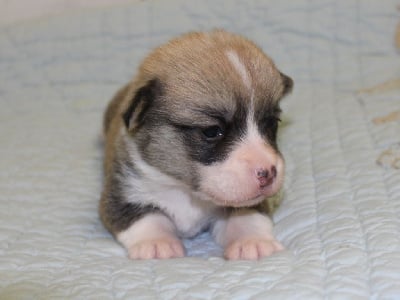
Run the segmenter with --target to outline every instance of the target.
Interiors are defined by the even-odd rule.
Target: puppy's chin
[[[262,195],[259,195],[253,199],[245,200],[235,202],[229,201],[231,202],[224,202],[219,200],[219,199],[214,198],[213,197],[211,201],[218,206],[225,207],[231,207],[235,208],[248,207],[256,206],[257,205],[266,199],[266,197]]]
[[[209,201],[213,202],[215,205],[223,207],[232,207],[236,208],[247,207],[251,207],[257,205],[262,202],[266,199],[275,195],[280,191],[280,186],[276,185],[272,185],[266,188],[258,194],[252,198],[242,198],[236,197],[232,199],[225,199],[212,194],[213,193],[203,193],[206,197],[201,197]]]

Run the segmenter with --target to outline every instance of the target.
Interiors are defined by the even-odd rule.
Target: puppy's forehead
[[[220,31],[216,31],[209,33],[193,33],[174,40],[154,51],[141,67],[141,71],[147,78],[158,77],[163,84],[165,94],[168,99],[170,105],[184,105],[200,107],[213,107],[219,110],[232,111],[236,109],[237,101],[244,101],[245,107],[252,98],[255,102],[276,101],[280,98],[283,90],[281,77],[272,60],[268,57],[251,41],[239,36]]]

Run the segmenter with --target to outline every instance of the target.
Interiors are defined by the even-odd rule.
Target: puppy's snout
[[[263,188],[273,183],[273,182],[277,176],[277,170],[275,166],[273,166],[268,170],[267,168],[259,169],[256,170],[256,175],[260,185],[260,188]]]

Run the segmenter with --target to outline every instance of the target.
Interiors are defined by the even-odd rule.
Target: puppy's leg
[[[185,253],[182,243],[176,234],[176,229],[172,221],[162,214],[148,214],[132,224],[127,230],[123,231],[116,235],[117,239],[128,251],[129,257],[132,259],[161,259],[183,257]]]
[[[274,237],[272,233],[272,221],[266,216],[253,209],[240,209],[235,211],[229,216],[216,222],[213,229],[213,234],[217,242],[224,247],[224,257],[230,260],[236,260],[240,259],[253,260],[259,259],[263,257],[272,255],[275,252],[283,250],[284,248]]]

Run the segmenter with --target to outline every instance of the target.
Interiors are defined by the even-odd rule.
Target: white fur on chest
[[[214,209],[215,211],[215,206],[209,203],[193,199],[190,195],[183,191],[178,189],[172,189],[154,193],[151,202],[156,204],[163,209],[170,218],[174,221],[179,233],[183,237],[192,237],[200,231],[207,227],[215,216]]]
[[[174,223],[181,237],[191,237],[203,230],[216,218],[217,208],[213,203],[206,201],[202,201],[193,195],[189,188],[176,179],[161,172],[156,168],[149,165],[142,159],[136,149],[132,149],[134,153],[130,152],[135,165],[141,172],[141,178],[132,177],[126,179],[126,198],[128,201],[137,202],[139,198],[141,204],[151,204],[161,208]]]

